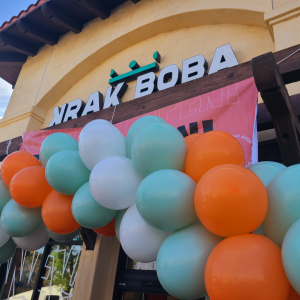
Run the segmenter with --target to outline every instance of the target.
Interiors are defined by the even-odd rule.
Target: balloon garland
[[[76,237],[82,226],[93,229],[98,234],[105,237],[117,236],[125,252],[132,260],[146,263],[156,261],[157,274],[161,284],[168,293],[177,298],[190,300],[199,299],[207,294],[212,300],[246,300],[254,299],[291,300],[300,298],[300,184],[300,165],[287,167],[275,162],[260,162],[245,169],[243,149],[234,137],[224,132],[212,132],[195,134],[183,138],[178,130],[157,116],[144,116],[132,124],[125,139],[118,129],[106,120],[95,120],[86,125],[81,131],[78,142],[68,134],[56,133],[46,137],[40,149],[40,162],[32,155],[24,151],[18,151],[6,156],[1,167],[0,194],[0,264],[12,257],[17,246],[26,250],[35,250],[44,246],[50,238],[59,241],[68,241]]]

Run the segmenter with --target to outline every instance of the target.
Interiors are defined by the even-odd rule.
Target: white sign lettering
[[[137,67],[132,70],[136,70],[140,68],[143,75],[137,77],[137,80],[134,99],[139,98],[151,94],[157,90],[161,91],[172,87],[178,84],[188,82],[202,77],[207,74],[208,67],[208,63],[203,55],[196,55],[194,57],[184,60],[182,64],[182,75],[179,68],[174,64],[167,66],[162,70],[157,78],[156,74],[152,71],[145,74],[143,68]],[[111,86],[107,89],[104,104],[103,101],[103,95],[98,91],[91,94],[86,104],[81,99],[77,99],[67,104],[63,104],[62,108],[58,107],[54,107],[54,116],[48,127],[70,120],[95,112],[120,104],[128,86],[125,81],[117,84],[115,88]],[[238,65],[238,62],[232,49],[229,43],[216,49],[212,61],[208,74],[214,73],[220,70]],[[110,75],[114,78],[119,75],[115,73],[115,75]],[[124,74],[119,78],[124,79]],[[130,71],[128,77],[131,76]],[[152,64],[149,65],[152,69]],[[157,71],[159,68],[157,64]]]

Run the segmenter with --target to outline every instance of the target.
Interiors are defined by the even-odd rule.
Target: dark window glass
[[[38,272],[41,262],[42,255],[44,250],[44,247],[37,251],[25,251],[17,248],[16,252],[14,256],[6,265],[6,271],[4,272],[5,276],[1,279],[3,280],[2,284],[1,299],[12,299],[14,295],[16,298],[30,300],[32,296],[33,291]]]
[[[147,293],[129,292],[127,292],[127,291],[123,293],[123,300],[176,300],[178,299],[174,297],[167,294],[159,294]]]
[[[13,258],[5,264],[1,265],[0,270],[0,300],[13,299],[31,300],[34,295],[34,300],[67,299],[71,299],[74,289],[80,258],[82,247],[82,238],[80,234],[72,241],[64,244],[55,242],[51,240],[46,246],[36,251],[25,251],[18,248]],[[44,275],[39,275],[42,270]]]
[[[127,264],[127,269],[136,270],[156,270],[156,262],[147,263],[143,263],[134,261],[128,257]]]
[[[51,246],[51,251],[48,257],[46,262],[46,266],[47,270],[43,279],[42,285],[40,293],[42,298],[40,299],[45,299],[45,297],[50,295],[64,297],[71,298],[73,294],[76,277],[77,274],[82,247],[81,245],[59,246]]]

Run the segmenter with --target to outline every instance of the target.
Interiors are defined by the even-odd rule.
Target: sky
[[[37,2],[34,0],[0,0],[0,25],[2,25],[5,21],[9,21],[10,20],[12,16],[14,16],[18,15],[21,10],[26,10],[30,4],[33,4]],[[11,85],[6,82],[2,79],[0,77],[0,118],[1,120],[3,116],[13,90],[12,89]]]

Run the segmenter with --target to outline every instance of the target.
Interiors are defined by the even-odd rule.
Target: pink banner
[[[209,93],[186,100],[178,103],[116,124],[115,125],[122,133],[125,136],[133,123],[142,116],[149,115],[155,115],[160,117],[168,123],[176,128],[185,128],[188,134],[190,134],[190,127],[197,128],[199,132],[203,132],[207,124],[212,125],[214,131],[225,131],[236,137],[244,150],[246,166],[252,165],[252,154],[254,131],[254,126],[258,93],[253,77],[245,80]],[[41,130],[23,133],[23,142],[21,149],[29,152],[35,155],[39,154],[41,145],[46,137],[55,132],[64,132],[69,134],[77,140],[82,128],[75,128],[73,129],[49,130]]]

